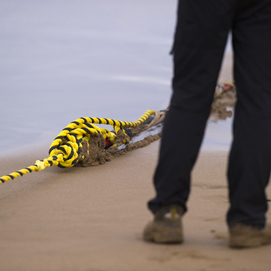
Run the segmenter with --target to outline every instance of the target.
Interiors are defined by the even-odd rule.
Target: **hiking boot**
[[[146,241],[152,241],[158,243],[183,243],[183,232],[182,228],[181,217],[185,210],[181,206],[175,205],[169,205],[171,206],[166,206],[159,209],[155,214],[154,220],[148,223],[145,228],[143,232],[143,239]]]
[[[264,229],[259,229],[255,227],[248,225],[240,224],[236,224],[236,225],[229,228],[230,235],[229,242],[229,246],[233,248],[247,248],[261,246],[271,243],[271,225],[267,225]]]

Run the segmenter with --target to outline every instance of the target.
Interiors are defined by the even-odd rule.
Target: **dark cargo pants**
[[[157,196],[148,203],[150,210],[154,212],[162,206],[174,203],[182,205],[185,209],[190,190],[190,175],[198,154],[211,106],[228,34],[231,30],[234,54],[234,78],[237,89],[238,100],[234,114],[233,137],[228,167],[228,179],[230,206],[227,217],[228,224],[241,223],[263,227],[265,223],[265,215],[267,208],[265,189],[268,183],[270,173],[271,151],[271,0],[179,0],[178,15],[173,52],[174,60],[174,75],[172,83],[173,91],[170,108],[165,120],[158,163],[154,177],[154,183]]]

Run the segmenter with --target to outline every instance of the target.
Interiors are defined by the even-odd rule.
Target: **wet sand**
[[[0,185],[0,270],[7,271],[110,271],[130,271],[199,270],[265,271],[270,270],[271,258],[270,260],[271,246],[245,250],[232,250],[227,247],[227,228],[225,222],[225,216],[228,206],[226,177],[225,176],[228,152],[202,151],[193,172],[192,192],[188,204],[189,211],[183,218],[185,241],[183,245],[160,245],[143,242],[142,237],[142,229],[152,217],[145,204],[154,194],[152,178],[156,163],[160,140],[143,148],[128,152],[103,165],[98,166],[63,169],[52,167],[40,172],[35,172]],[[36,160],[47,157],[47,148],[41,148],[23,154],[0,158],[0,176],[33,164]],[[225,81],[231,79],[230,68],[222,70],[221,78]],[[267,196],[271,197],[270,185],[267,190]],[[270,212],[266,215],[270,221]]]
[[[228,208],[227,187],[225,175],[227,158],[227,152],[202,152],[193,172],[192,192],[188,204],[189,211],[183,218],[185,238],[185,243],[181,245],[160,245],[143,242],[141,235],[143,227],[152,216],[146,208],[146,201],[155,195],[151,181],[156,162],[159,140],[148,146],[125,154],[101,166],[64,169],[53,167],[41,172],[29,174],[1,185],[0,194],[0,216],[1,220],[0,243],[0,270],[10,271],[25,270],[29,271],[74,270],[83,271],[172,270],[270,270],[270,258],[271,246],[246,250],[232,250],[227,247],[227,229],[225,223],[225,214]],[[8,172],[32,163],[41,152],[10,159],[1,159],[1,174],[4,169]],[[271,197],[271,190],[269,186],[267,192]]]

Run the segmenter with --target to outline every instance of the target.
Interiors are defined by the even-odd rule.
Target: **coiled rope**
[[[112,150],[116,150],[121,144],[129,145],[131,134],[131,127],[133,131],[133,135],[136,135],[149,128],[163,122],[166,110],[157,111],[151,110],[147,110],[140,119],[134,122],[119,121],[105,118],[99,118],[85,117],[77,119],[64,128],[52,143],[49,149],[49,157],[45,159],[36,161],[35,164],[25,168],[1,177],[0,180],[0,184],[10,180],[24,175],[33,171],[40,171],[45,169],[54,165],[63,168],[72,167],[83,160],[87,160],[88,159],[82,150],[83,145],[89,147],[89,142],[90,138],[96,135],[102,137],[105,142],[101,148],[109,146]],[[212,112],[221,115],[221,107],[216,109],[216,102],[220,100],[229,92],[235,93],[235,87],[234,82],[231,81],[217,85],[214,97],[214,101],[212,107]],[[111,125],[113,128],[113,132],[99,127],[93,124],[100,124]],[[115,140],[120,131],[124,136],[120,136],[118,140]],[[223,110],[226,111],[226,106],[233,106],[233,104],[225,104]],[[87,155],[89,151],[87,148]]]
[[[66,126],[54,140],[49,149],[49,157],[45,159],[36,161],[35,164],[20,170],[11,173],[0,178],[0,183],[4,183],[10,180],[31,172],[36,171],[38,172],[54,165],[63,168],[73,167],[78,161],[83,141],[88,141],[91,136],[96,135],[102,136],[107,143],[114,146],[116,140],[116,136],[120,130],[126,135],[125,139],[118,143],[118,145],[123,144],[129,144],[129,138],[126,134],[130,132],[128,128],[134,128],[138,127],[148,120],[153,114],[154,116],[147,127],[151,126],[163,121],[165,113],[161,111],[147,110],[142,116],[141,118],[134,122],[119,121],[105,118],[100,118],[84,117],[77,119]],[[115,131],[111,131],[99,127],[93,124],[100,124],[111,125]]]

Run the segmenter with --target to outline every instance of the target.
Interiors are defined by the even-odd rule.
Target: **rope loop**
[[[134,128],[139,126],[145,122],[150,116],[155,114],[156,111],[152,110],[147,110],[142,116],[141,118],[134,122],[130,122],[114,120],[113,119],[101,118],[83,117],[75,120],[66,126],[53,141],[49,149],[49,157],[45,159],[36,161],[34,165],[28,167],[1,177],[0,180],[0,184],[10,180],[31,172],[36,171],[38,172],[54,165],[63,168],[73,167],[78,161],[79,153],[80,155],[83,140],[89,141],[90,136],[99,134],[112,145],[115,143],[117,134],[120,128],[127,138],[126,130],[123,128]],[[94,124],[101,124],[110,125],[113,127],[113,131],[98,127]],[[128,138],[117,143],[117,145],[130,143]]]

